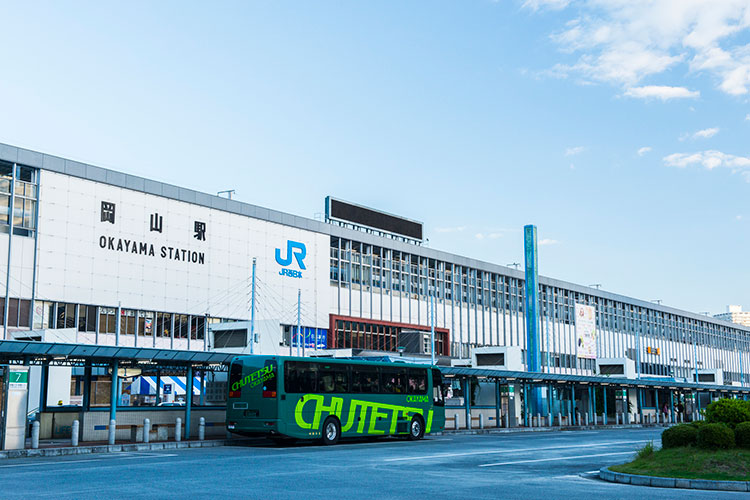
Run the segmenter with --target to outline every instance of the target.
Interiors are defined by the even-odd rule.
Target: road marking
[[[518,461],[484,464],[479,465],[479,467],[488,467],[508,465],[527,463],[551,461],[572,460],[582,458],[588,458],[619,455],[629,454],[633,454],[635,451],[629,451],[627,452],[618,452],[598,454],[583,455],[568,457],[561,457],[538,459],[524,460]]]
[[[153,458],[170,457],[179,456],[176,454],[138,454],[136,455],[128,453],[122,456],[118,456],[109,454],[93,457],[88,459],[72,460],[59,460],[17,464],[0,465],[0,468],[7,468],[30,467],[48,465],[62,465],[80,463],[100,462],[106,460],[127,460],[147,458]]]
[[[599,443],[595,444],[561,446],[547,447],[539,447],[520,449],[492,450],[486,450],[473,452],[455,453],[450,453],[418,456],[391,458],[385,460],[385,462],[390,462],[416,460],[420,460],[436,458],[447,458],[463,456],[468,456],[488,454],[496,454],[511,453],[533,451],[551,450],[575,448],[584,448],[642,443],[647,442],[652,440],[639,440],[635,441],[623,441]]]

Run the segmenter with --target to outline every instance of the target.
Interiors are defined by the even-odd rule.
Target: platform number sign
[[[163,388],[163,392],[165,395],[172,394],[172,384],[164,384]]]
[[[25,390],[28,384],[28,371],[9,371],[9,390],[20,389]]]

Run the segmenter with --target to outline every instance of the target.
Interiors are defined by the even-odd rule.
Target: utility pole
[[[252,281],[251,300],[250,335],[250,354],[254,354],[254,345],[256,341],[255,334],[255,303],[256,281],[256,258],[253,258],[252,263]]]
[[[435,316],[434,298],[434,294],[430,296],[430,314],[431,336],[431,364],[435,366],[435,321],[434,314]]]
[[[301,331],[300,327],[301,321],[301,289],[298,289],[298,296],[297,319],[297,355],[300,356],[300,335]]]

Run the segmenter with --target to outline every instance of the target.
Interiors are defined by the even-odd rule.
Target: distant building
[[[741,305],[727,305],[727,312],[714,315],[715,318],[723,320],[728,321],[741,325],[750,327],[750,311],[743,311]]]

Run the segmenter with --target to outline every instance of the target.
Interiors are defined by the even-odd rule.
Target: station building
[[[0,290],[8,290],[6,339],[40,338],[65,330],[78,343],[202,350],[218,348],[206,325],[223,321],[249,320],[252,291],[252,261],[256,259],[256,352],[283,354],[293,340],[299,316],[308,348],[398,351],[401,330],[429,332],[432,318],[436,328],[436,353],[444,357],[470,359],[473,349],[493,346],[526,350],[524,276],[522,271],[429,248],[421,244],[421,227],[400,234],[329,218],[325,221],[313,220],[0,143],[0,262],[9,262],[8,272],[0,272]],[[694,372],[714,374],[713,382],[738,383],[746,363],[750,329],[733,323],[546,277],[539,277],[541,362],[548,371],[583,375],[596,373],[596,359],[630,359],[642,375],[695,379]],[[575,326],[575,304],[593,306],[597,335],[594,356],[581,354]],[[10,203],[13,207],[12,239],[8,236]],[[526,356],[517,356],[516,367],[523,370]],[[328,207],[340,201],[328,199]]]
[[[429,332],[435,323],[435,352],[441,364],[527,371],[524,272],[423,246],[421,223],[327,197],[325,221],[310,219],[13,146],[0,144],[0,262],[7,263],[0,275],[3,339],[199,351],[228,350],[269,354],[288,354],[300,344],[310,351],[399,353],[407,338],[418,339],[410,353],[430,353]],[[750,328],[726,321],[543,276],[539,280],[541,371],[555,374],[653,377],[724,385],[744,385]],[[586,344],[577,328],[577,315],[588,311],[595,329],[593,343]],[[70,381],[73,400],[80,377],[73,370]],[[254,336],[245,330],[254,309]],[[243,326],[226,329],[231,321]]]

